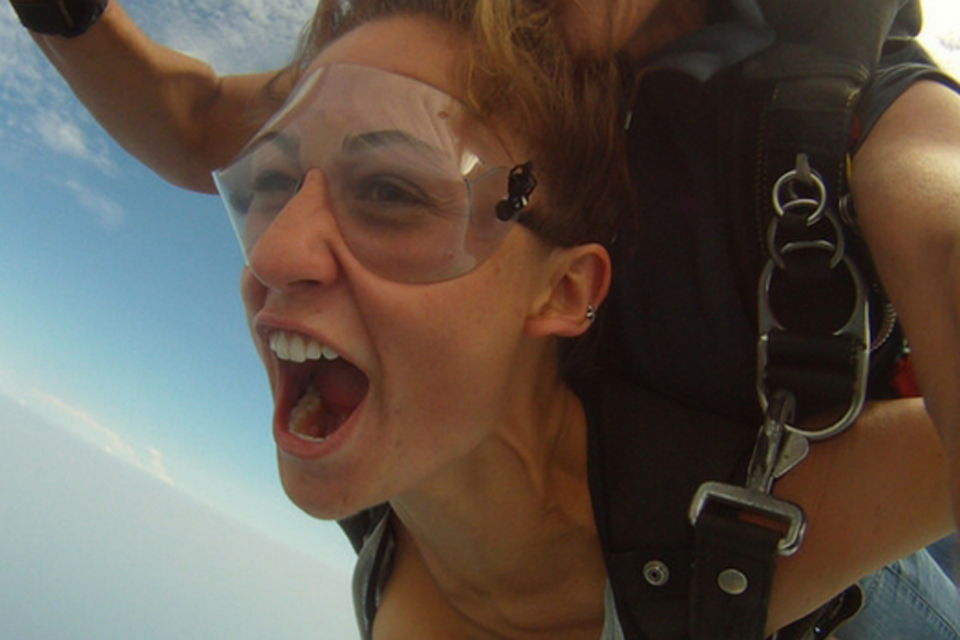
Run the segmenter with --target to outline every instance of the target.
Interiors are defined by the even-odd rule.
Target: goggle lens
[[[248,261],[259,238],[296,195],[311,169],[321,171],[327,205],[349,250],[364,267],[389,280],[410,283],[436,282],[464,275],[489,257],[497,248],[517,217],[502,221],[497,214],[498,203],[509,197],[510,158],[497,138],[480,123],[470,118],[461,104],[435,88],[412,79],[373,68],[355,65],[334,65],[316,70],[304,80],[286,105],[231,165],[213,175]]]

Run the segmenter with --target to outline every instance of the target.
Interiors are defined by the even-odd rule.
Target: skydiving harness
[[[690,521],[695,526],[697,547],[692,592],[691,637],[695,639],[762,638],[775,557],[794,554],[802,544],[806,523],[801,507],[771,496],[772,483],[802,461],[809,451],[808,442],[829,439],[850,427],[862,410],[866,396],[872,341],[867,282],[860,269],[867,268],[876,283],[868,255],[847,250],[846,229],[854,224],[848,187],[853,110],[861,91],[876,68],[883,44],[895,22],[919,30],[920,14],[916,0],[856,0],[807,4],[798,14],[789,0],[760,2],[766,16],[777,32],[776,44],[748,63],[744,73],[750,81],[772,83],[761,117],[760,161],[756,171],[757,215],[768,257],[758,284],[757,393],[764,417],[749,464],[745,487],[710,480],[699,487],[690,506]],[[764,567],[750,576],[750,563],[740,558],[746,545],[763,547]],[[781,525],[767,537],[739,519],[744,512]],[[896,317],[888,302],[884,309],[880,340],[885,339]],[[813,628],[811,637],[826,637],[830,630]],[[762,592],[753,598],[744,598],[751,589]],[[805,421],[810,427],[798,427],[798,413]]]
[[[695,531],[691,575],[681,574],[690,558],[670,549],[669,536],[683,536],[679,529],[667,527],[659,534],[642,534],[643,546],[632,542],[634,524],[611,505],[598,522],[619,607],[631,610],[620,618],[628,638],[715,640],[762,640],[776,558],[794,554],[802,544],[807,521],[800,506],[771,496],[772,484],[806,458],[810,442],[831,438],[849,428],[861,411],[866,397],[871,352],[888,338],[897,317],[885,299],[875,310],[876,337],[872,341],[870,298],[881,294],[868,253],[857,235],[848,190],[851,142],[856,101],[876,68],[885,39],[916,34],[920,24],[919,0],[854,0],[815,2],[760,0],[766,19],[776,32],[775,44],[744,64],[744,79],[767,92],[761,110],[754,189],[757,231],[767,259],[758,283],[757,392],[763,416],[744,479],[711,479],[710,452],[685,455],[684,466],[707,479],[696,487],[687,515]],[[645,406],[660,401],[650,398],[627,405],[626,414],[647,425],[666,420],[662,439],[674,439],[679,457],[685,432],[682,422],[699,418],[690,408]],[[834,627],[837,610],[858,605],[853,591],[778,634],[776,638],[826,638]],[[605,464],[632,449],[621,441],[631,435],[615,427],[592,442]],[[610,470],[592,481],[599,495],[615,496],[632,482],[621,471]],[[639,390],[606,390],[605,408],[624,402]],[[667,509],[644,497],[630,508]],[[604,424],[618,421],[618,412],[608,408]],[[640,460],[622,461],[635,475]],[[687,587],[686,614],[678,602]],[[711,430],[717,420],[700,414]],[[658,450],[669,457],[671,443]],[[682,481],[663,477],[665,483]]]

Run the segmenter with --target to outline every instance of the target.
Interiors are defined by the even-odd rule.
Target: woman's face
[[[275,401],[274,427],[282,482],[290,498],[308,513],[325,518],[341,517],[404,493],[477,455],[517,407],[518,390],[530,390],[536,363],[547,357],[544,342],[524,335],[525,320],[547,285],[550,251],[527,229],[515,226],[492,256],[466,275],[434,284],[405,284],[385,279],[366,269],[348,249],[334,218],[323,172],[312,168],[300,188],[250,249],[241,291],[255,342],[265,364]],[[463,95],[454,70],[467,53],[465,38],[453,28],[426,18],[398,17],[361,26],[324,49],[312,67],[349,63],[366,65],[417,79],[456,97]],[[523,161],[522,144],[502,137],[511,154]]]

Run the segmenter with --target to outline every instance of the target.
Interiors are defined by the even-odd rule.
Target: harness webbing
[[[757,221],[767,237],[770,261],[759,291],[761,302],[758,389],[764,410],[771,393],[788,393],[802,416],[814,415],[839,403],[850,402],[841,428],[846,428],[859,411],[865,389],[865,355],[870,345],[869,336],[843,330],[847,316],[858,314],[857,305],[867,307],[856,266],[846,259],[844,232],[835,221],[847,188],[850,140],[856,100],[877,66],[883,42],[891,32],[914,35],[919,26],[919,6],[916,0],[846,0],[842,2],[801,3],[794,0],[765,0],[760,3],[777,37],[774,45],[744,65],[747,80],[770,85],[769,98],[761,111],[759,163],[754,191]],[[691,607],[691,637],[695,640],[759,640],[763,637],[779,532],[743,522],[735,508],[727,513],[701,513],[696,521],[697,546]],[[786,177],[808,183],[813,193],[822,184],[811,179],[811,172],[826,185],[822,200],[791,186],[790,197],[801,206],[785,211],[777,199],[779,186]],[[774,295],[770,288],[775,272],[789,285],[779,293],[779,313],[769,308]],[[784,322],[782,307],[796,309]],[[807,232],[815,226],[818,221],[825,230]],[[839,286],[851,295],[835,295]],[[825,438],[839,430],[822,432]],[[855,281],[852,289],[844,279]]]
[[[780,533],[768,528],[751,524],[718,514],[706,512],[701,514],[695,527],[696,537],[695,573],[690,605],[691,609],[690,634],[692,638],[703,639],[763,638]]]

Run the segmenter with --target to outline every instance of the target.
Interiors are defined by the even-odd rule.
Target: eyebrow
[[[269,145],[278,148],[285,157],[292,161],[298,161],[300,153],[300,139],[287,134],[276,132],[271,132],[266,134],[254,143],[251,153],[253,153],[265,146]]]
[[[398,145],[411,147],[428,152],[432,155],[442,156],[446,155],[439,149],[405,131],[393,129],[372,131],[346,137],[342,145],[342,150],[346,153],[353,155],[360,155],[374,148]]]

